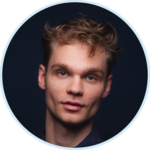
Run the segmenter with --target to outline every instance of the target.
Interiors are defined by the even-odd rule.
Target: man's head
[[[97,23],[87,18],[84,18],[66,22],[61,25],[54,28],[51,28],[46,25],[44,34],[43,35],[42,43],[44,51],[44,65],[40,65],[39,70],[39,75],[38,79],[40,87],[46,91],[46,103],[48,111],[56,118],[60,121],[67,124],[80,124],[93,119],[98,109],[101,99],[106,97],[109,93],[112,81],[112,75],[110,75],[110,71],[112,66],[116,59],[115,54],[119,52],[118,42],[116,32],[114,28],[110,24],[106,23]]]

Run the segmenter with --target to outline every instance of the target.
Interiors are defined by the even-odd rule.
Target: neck
[[[50,143],[53,144],[66,147],[75,147],[91,132],[93,124],[93,120],[92,120],[85,124],[77,127],[75,126],[72,127],[71,125],[69,126],[66,125],[57,120],[49,111],[47,108],[46,113],[46,117],[45,134],[45,140]]]

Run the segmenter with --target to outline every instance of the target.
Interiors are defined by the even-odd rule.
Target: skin
[[[46,132],[45,137],[46,141],[56,145],[64,146],[69,147],[74,147],[77,145],[91,132],[93,123],[93,119],[97,112],[100,104],[101,99],[106,97],[109,93],[111,87],[112,79],[112,75],[107,76],[106,54],[104,50],[101,46],[96,50],[96,54],[92,57],[89,56],[88,46],[80,43],[76,42],[71,44],[65,45],[60,45],[57,43],[54,48],[50,59],[48,65],[47,72],[45,72],[45,67],[42,65],[39,66],[39,72],[38,81],[40,88],[45,90],[46,104],[47,108],[46,113]],[[66,102],[74,102],[79,103],[81,107],[77,108],[69,104],[66,108]]]

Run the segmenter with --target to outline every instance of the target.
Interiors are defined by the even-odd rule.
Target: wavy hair
[[[43,61],[43,65],[44,65],[46,69],[54,46],[56,43],[63,44],[70,44],[76,41],[86,44],[89,46],[89,57],[91,57],[95,54],[97,47],[103,47],[106,53],[107,59],[107,74],[109,75],[112,67],[116,61],[116,56],[121,52],[121,48],[117,35],[115,28],[109,23],[105,22],[97,22],[90,19],[83,15],[82,19],[77,19],[63,22],[59,25],[53,28],[51,28],[48,24],[48,23],[44,26],[44,30],[42,40],[42,47],[44,51]]]

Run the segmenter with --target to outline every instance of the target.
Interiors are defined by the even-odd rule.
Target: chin
[[[93,118],[91,117],[89,118],[85,116],[81,116],[81,114],[67,114],[62,112],[61,115],[59,112],[59,114],[51,112],[50,113],[56,121],[63,125],[64,126],[70,128],[74,128],[74,129],[82,127],[88,124],[92,121],[93,121]]]
[[[78,119],[70,119],[72,118],[68,119],[69,118],[65,119],[62,119],[60,120],[61,124],[62,124],[67,127],[70,128],[78,129],[83,127],[92,121],[93,119],[88,118],[90,119],[81,118],[77,120]]]

